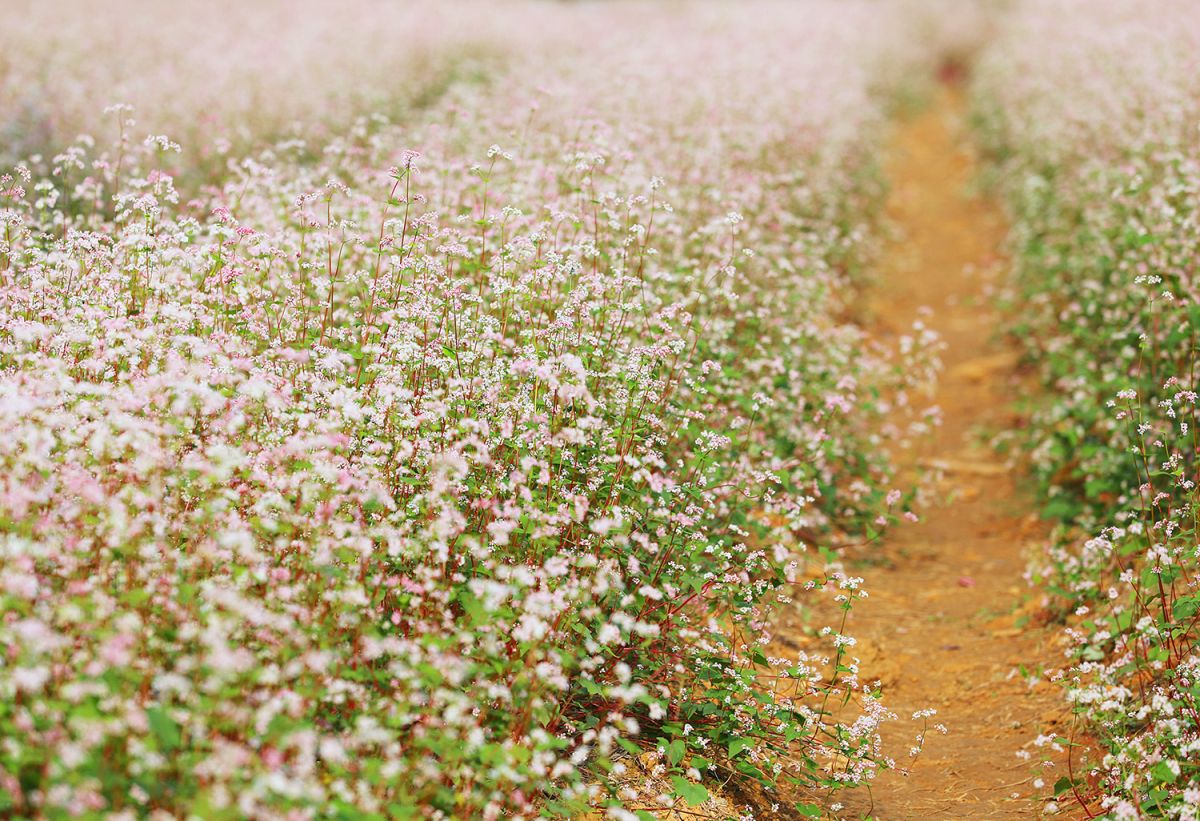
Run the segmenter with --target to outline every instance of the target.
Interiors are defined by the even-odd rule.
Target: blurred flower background
[[[710,804],[710,788],[733,781],[799,789],[810,817],[838,790],[866,785],[893,763],[878,728],[893,717],[873,685],[859,679],[844,621],[822,630],[823,649],[780,659],[770,654],[772,614],[782,602],[833,600],[843,615],[863,592],[831,546],[877,539],[907,509],[884,443],[920,436],[930,425],[922,389],[937,377],[938,338],[923,325],[883,338],[858,320],[855,302],[886,233],[880,154],[891,120],[926,99],[937,72],[967,75],[978,138],[1013,222],[1015,324],[1046,389],[1023,441],[1060,535],[1030,571],[1056,613],[1092,605],[1062,678],[1097,750],[1067,787],[1092,816],[1195,818],[1197,775],[1194,353],[1199,15],[1183,0],[983,3],[864,0],[722,3],[397,2],[378,0],[173,3],[10,0],[0,32],[0,815],[30,818],[488,818],[604,812],[619,818]],[[668,790],[633,778],[632,761],[651,755]]]

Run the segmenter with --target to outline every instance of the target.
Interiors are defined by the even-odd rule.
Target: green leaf
[[[709,794],[707,790],[703,785],[692,782],[680,776],[672,776],[671,780],[677,794],[690,806],[697,806],[705,802],[709,798]]]
[[[736,757],[741,752],[751,746],[750,741],[744,738],[735,738],[729,742],[728,749],[728,753],[730,758]]]
[[[680,739],[676,739],[669,744],[667,748],[667,753],[668,759],[672,765],[676,765],[680,763],[686,750],[684,741]]]
[[[149,725],[160,747],[166,751],[173,750],[180,746],[181,740],[180,726],[162,709],[157,707],[151,707],[146,712]]]
[[[388,821],[383,815],[376,813],[366,813],[360,808],[351,805],[345,802],[337,802],[334,806],[336,818],[346,821]]]
[[[1151,773],[1159,783],[1173,783],[1177,780],[1178,776],[1166,763],[1161,761],[1151,768]]]
[[[1200,609],[1200,600],[1196,597],[1184,597],[1175,601],[1172,608],[1172,612],[1173,616],[1176,621],[1185,621],[1191,619]]]
[[[811,818],[819,818],[822,813],[821,809],[818,805],[809,803],[799,803],[794,806],[795,808],[800,815]]]
[[[602,688],[597,683],[590,679],[585,677],[580,677],[578,681],[583,690],[590,695],[596,695],[602,693]]]
[[[1054,793],[1055,797],[1059,797],[1069,790],[1075,785],[1069,777],[1064,776],[1057,780],[1054,786]]]

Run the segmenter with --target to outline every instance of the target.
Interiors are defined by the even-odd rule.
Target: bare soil
[[[885,334],[905,333],[924,306],[933,311],[923,318],[946,341],[945,367],[934,397],[944,422],[930,439],[897,455],[909,474],[922,467],[931,475],[931,503],[919,511],[922,521],[892,530],[882,543],[847,558],[855,574],[862,576],[871,597],[855,606],[848,632],[857,638],[863,680],[882,680],[886,705],[901,716],[883,736],[900,769],[882,773],[870,790],[846,799],[837,817],[891,819],[1001,819],[1038,817],[1032,764],[1017,757],[1017,751],[1060,719],[1057,691],[1044,682],[1031,687],[1018,668],[1055,657],[1050,633],[1031,624],[1034,611],[1023,577],[1026,549],[1044,537],[1047,526],[1036,517],[1019,469],[998,458],[987,439],[1022,423],[1011,406],[1023,386],[1014,349],[1000,331],[1004,320],[994,298],[1006,274],[1004,215],[995,203],[972,192],[978,169],[965,138],[964,105],[954,88],[945,86],[926,110],[898,124],[886,165],[891,188],[886,212],[898,235],[882,253],[867,306],[868,320]],[[908,717],[923,708],[935,708],[949,734],[929,733],[924,752],[911,763],[907,755],[919,726]]]

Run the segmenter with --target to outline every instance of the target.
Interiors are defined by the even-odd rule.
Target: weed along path
[[[870,319],[887,333],[903,333],[926,306],[932,311],[924,320],[945,339],[944,370],[935,397],[944,421],[934,436],[899,456],[911,474],[918,468],[932,472],[930,497],[920,508],[921,521],[894,529],[883,544],[868,548],[854,572],[865,577],[870,597],[855,607],[850,632],[858,638],[864,680],[882,679],[886,704],[901,717],[884,735],[891,752],[909,773],[883,772],[873,788],[873,810],[864,796],[846,805],[858,817],[870,810],[877,819],[942,818],[1034,818],[1039,809],[1024,797],[1033,792],[1030,764],[1015,753],[1054,718],[1056,697],[1046,683],[1031,688],[1016,668],[1048,655],[1041,630],[1024,627],[1023,548],[1044,531],[1021,487],[1021,475],[996,456],[985,439],[1019,423],[1009,408],[1020,383],[1014,371],[1016,355],[999,334],[1001,322],[993,294],[1004,274],[1005,219],[996,204],[970,193],[977,168],[965,146],[964,107],[956,92],[945,87],[923,112],[898,124],[887,168],[892,187],[887,208],[899,235],[884,252],[869,305]],[[907,757],[915,731],[911,713],[933,707],[949,734],[929,732],[924,752],[910,766]]]

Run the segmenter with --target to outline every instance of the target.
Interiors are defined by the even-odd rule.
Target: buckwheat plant
[[[1200,190],[1200,88],[1197,78],[1200,19],[1186,2],[1049,2],[1020,4],[980,67],[976,90],[982,133],[989,140],[1013,210],[1020,261],[1018,287],[1030,306],[1023,326],[1048,392],[1034,413],[1029,442],[1049,512],[1065,522],[1058,539],[1032,567],[1032,580],[1046,588],[1067,629],[1069,664],[1056,674],[1074,706],[1080,738],[1043,739],[1070,750],[1066,771],[1053,786],[1059,802],[1075,803],[1087,817],[1196,819],[1200,813],[1200,654],[1200,551],[1197,547],[1197,335],[1200,313],[1195,275],[1199,244],[1197,194]]]
[[[553,46],[523,54],[497,83],[455,83],[420,113],[393,124],[377,113],[347,124],[339,136],[289,139],[230,156],[222,172],[183,195],[174,180],[192,148],[140,127],[126,106],[96,117],[97,135],[15,165],[0,185],[0,650],[0,809],[19,817],[430,818],[565,816],[596,807],[622,818],[662,805],[629,777],[632,757],[655,750],[676,805],[698,804],[729,778],[801,783],[811,797],[871,779],[883,760],[877,727],[889,714],[857,678],[845,629],[828,631],[828,657],[768,659],[771,613],[781,597],[834,595],[848,612],[859,582],[823,568],[816,549],[845,534],[872,537],[902,510],[890,495],[880,421],[902,419],[913,386],[930,375],[932,339],[919,328],[890,350],[845,319],[849,281],[866,254],[880,189],[870,158],[885,101],[888,21],[871,2],[797,6],[585,9],[587,55]],[[804,562],[819,570],[807,587],[793,584]]]

